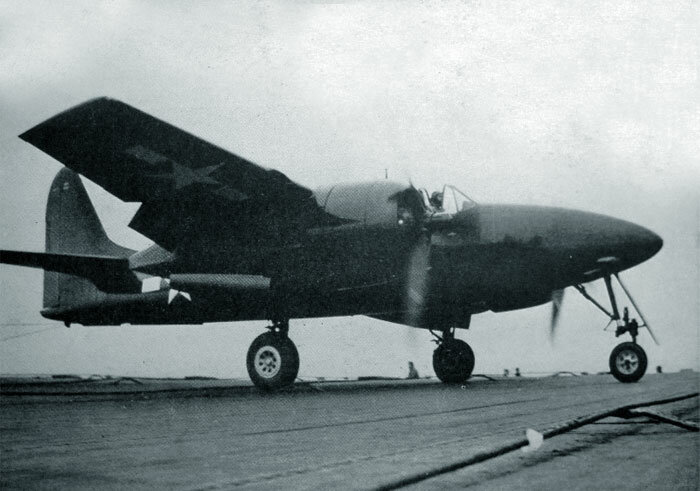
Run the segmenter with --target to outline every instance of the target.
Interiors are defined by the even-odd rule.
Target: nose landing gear
[[[614,377],[621,382],[630,383],[639,381],[646,371],[647,365],[647,357],[645,352],[639,345],[634,342],[623,342],[615,347],[610,355],[609,362],[610,370]]]
[[[442,382],[450,384],[460,384],[466,382],[471,375],[474,368],[475,360],[474,354],[471,348],[466,342],[454,338],[454,329],[445,329],[442,336],[437,335],[431,331],[436,338],[438,345],[433,354],[433,367],[437,376]]]
[[[590,301],[610,318],[610,322],[616,322],[617,326],[615,333],[616,337],[629,333],[632,338],[632,342],[623,342],[614,348],[609,359],[610,373],[619,381],[625,383],[631,383],[639,381],[646,372],[648,362],[646,353],[636,341],[640,327],[646,327],[654,342],[659,345],[650,327],[625,286],[620,279],[617,273],[613,274],[644,324],[639,325],[636,319],[630,319],[628,309],[624,307],[623,316],[620,317],[610,275],[606,275],[604,279],[613,312],[610,312],[588,294],[582,285],[575,285],[575,287],[586,299]]]

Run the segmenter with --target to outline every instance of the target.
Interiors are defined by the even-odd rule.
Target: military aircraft
[[[503,312],[553,302],[551,329],[556,327],[564,289],[573,286],[617,324],[616,336],[629,333],[633,341],[619,344],[610,355],[610,371],[620,382],[637,382],[647,370],[647,356],[636,340],[640,327],[648,326],[625,286],[620,282],[643,323],[619,312],[611,278],[651,257],[662,247],[662,238],[639,225],[601,215],[559,208],[476,203],[451,184],[431,194],[416,187],[387,180],[356,184],[339,184],[312,191],[293,182],[278,171],[265,169],[115,99],[97,98],[62,112],[19,136],[64,165],[51,184],[46,212],[46,252],[0,251],[0,262],[45,269],[42,316],[70,325],[181,324],[269,319],[268,331],[256,338],[247,352],[247,371],[255,385],[268,391],[289,385],[298,377],[299,355],[289,335],[289,320],[295,318],[362,315],[431,330],[438,345],[433,354],[434,373],[445,383],[464,383],[472,374],[475,359],[471,346],[455,337],[456,328],[468,329],[472,315],[486,311]],[[106,235],[78,174],[90,179],[123,201],[142,203],[128,226],[155,242],[153,246],[137,252],[113,243]],[[611,304],[610,311],[589,295],[583,284],[603,278]]]

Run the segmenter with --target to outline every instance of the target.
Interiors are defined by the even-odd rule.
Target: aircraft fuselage
[[[290,318],[339,316],[362,314],[428,328],[447,326],[467,327],[470,315],[487,310],[504,311],[534,306],[550,301],[551,291],[603,277],[602,261],[614,259],[617,272],[645,261],[659,250],[663,242],[656,234],[638,225],[601,215],[559,208],[511,205],[478,205],[453,214],[436,213],[421,222],[400,222],[395,203],[369,217],[365,205],[348,199],[334,212],[347,220],[344,224],[308,229],[295,244],[247,247],[230,244],[210,244],[202,250],[171,254],[155,246],[132,256],[132,266],[135,271],[166,276],[193,273],[219,275],[249,273],[272,279],[269,289],[187,284],[181,287],[191,299],[181,295],[168,299],[168,291],[126,294],[103,294],[99,300],[68,309],[44,310],[46,317],[87,324],[156,323],[197,323],[237,320],[270,319],[272,306],[283,304]],[[411,294],[411,256],[420,240],[429,248],[429,263],[424,265],[426,279],[421,318],[409,318],[406,300]],[[379,183],[393,194],[401,185]],[[327,189],[315,194],[319,202]]]

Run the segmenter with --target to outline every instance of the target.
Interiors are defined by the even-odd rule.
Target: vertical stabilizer
[[[50,188],[46,211],[46,252],[73,254],[85,254],[118,257],[129,257],[134,251],[115,244],[108,238],[78,174],[64,167],[55,177]],[[44,291],[43,304],[44,308],[57,308],[100,299],[106,294],[100,292],[89,280],[66,274],[47,271],[44,274]]]

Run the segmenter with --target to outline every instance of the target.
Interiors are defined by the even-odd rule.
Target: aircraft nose
[[[648,229],[636,224],[615,218],[599,215],[594,217],[589,215],[590,219],[589,224],[593,233],[581,243],[582,256],[586,255],[582,250],[587,250],[599,256],[596,260],[600,263],[609,262],[614,262],[623,270],[641,263],[651,258],[662,248],[663,242],[660,236]]]
[[[636,248],[636,254],[640,263],[654,256],[663,246],[663,239],[658,235],[652,231],[643,227],[637,225],[633,225],[638,229],[631,239],[632,247]]]
[[[581,211],[560,208],[506,205],[479,206],[478,217],[481,242],[489,244],[514,247],[536,248],[549,251],[555,256],[560,255],[565,258],[565,262],[571,270],[594,270],[601,262],[615,262],[620,270],[629,268],[649,259],[661,249],[663,241],[657,234],[637,224],[608,216]],[[465,213],[465,220],[470,217]]]
[[[646,234],[644,241],[646,247],[650,253],[649,257],[651,257],[657,253],[661,249],[663,245],[663,240],[660,236],[648,229],[644,229]]]

